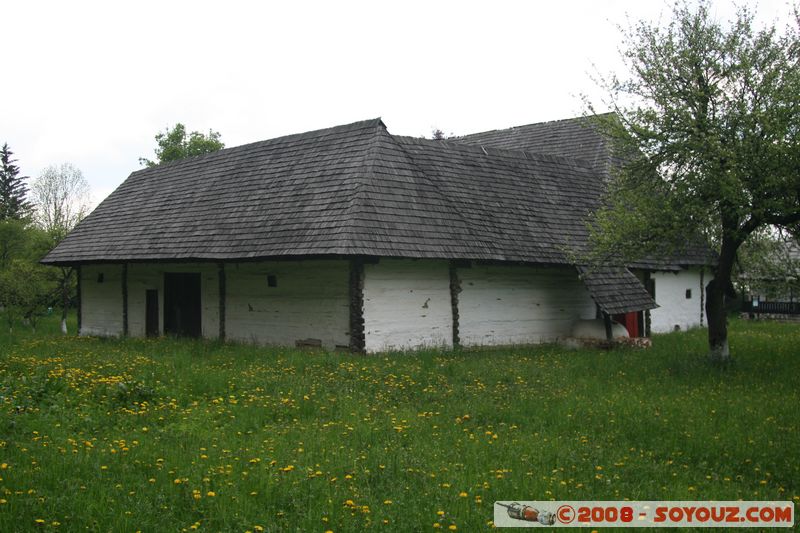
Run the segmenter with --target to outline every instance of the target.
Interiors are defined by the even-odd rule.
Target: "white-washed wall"
[[[525,344],[545,342],[569,335],[574,322],[578,319],[590,319],[595,317],[596,306],[574,268],[558,268],[519,266],[491,266],[473,265],[473,268],[459,268],[457,272],[462,290],[458,297],[460,341],[462,345],[492,345]]]
[[[297,340],[318,339],[326,349],[349,345],[349,262],[344,260],[308,260],[226,264],[226,335],[228,339],[265,344],[294,346]],[[268,276],[275,276],[277,287],[268,287]]]
[[[411,349],[429,346],[452,346],[452,311],[450,293],[449,265],[447,261],[381,259],[379,263],[364,265],[364,323],[366,351],[371,352],[398,349]]]
[[[158,290],[159,306],[159,333],[164,334],[164,273],[168,272],[181,273],[201,273],[201,329],[203,338],[217,338],[219,331],[219,296],[218,273],[217,265],[210,263],[192,263],[160,264],[133,263],[128,265],[128,321],[129,335],[136,337],[145,337],[146,295],[146,290],[151,289]]]
[[[661,307],[651,310],[651,332],[660,333],[674,331],[676,324],[682,330],[700,326],[702,317],[702,324],[706,325],[705,311],[701,303],[704,288],[701,283],[700,269],[695,268],[676,272],[651,272],[651,277],[655,282],[655,300]],[[706,272],[703,278],[703,283],[707,284],[711,278],[710,274]],[[687,298],[686,290],[691,290],[691,298]]]
[[[121,275],[123,268],[119,265],[83,265],[80,270],[81,280],[81,329],[80,334],[86,335],[109,336],[121,335],[123,331],[123,311]],[[102,282],[97,281],[102,273]]]

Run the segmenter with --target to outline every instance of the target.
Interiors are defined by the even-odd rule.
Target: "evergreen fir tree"
[[[19,175],[19,167],[13,163],[17,161],[11,158],[12,154],[6,142],[0,150],[0,221],[7,220],[21,220],[28,217],[32,210],[33,206],[26,198],[28,189],[24,181],[27,177]]]

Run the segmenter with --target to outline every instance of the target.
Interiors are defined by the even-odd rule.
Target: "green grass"
[[[722,369],[706,362],[704,331],[656,336],[652,350],[567,352],[554,346],[408,355],[362,356],[171,340],[107,340],[58,336],[55,317],[42,324],[36,336],[21,328],[0,336],[0,530],[179,531],[359,531],[365,528],[399,531],[447,530],[452,524],[464,532],[489,528],[494,500],[574,499],[705,500],[800,500],[800,404],[796,379],[800,372],[800,326],[733,322],[730,340],[736,363]]]

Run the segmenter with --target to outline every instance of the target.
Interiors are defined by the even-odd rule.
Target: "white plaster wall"
[[[297,340],[319,339],[324,347],[332,349],[338,346],[349,346],[349,262],[344,260],[308,260],[226,264],[226,335],[228,339],[265,344],[293,346]],[[276,275],[277,287],[268,287],[268,275]]]
[[[433,346],[452,347],[452,312],[450,295],[449,266],[448,261],[381,259],[379,263],[364,265],[364,299],[365,347],[368,352],[411,349]]]
[[[164,334],[164,272],[187,273],[201,273],[201,333],[204,338],[217,338],[219,331],[219,293],[217,265],[212,263],[178,263],[174,264],[162,263],[149,264],[145,263],[130,263],[128,267],[128,327],[130,336],[139,337],[145,337],[146,295],[146,290],[151,289],[158,290],[159,304],[159,333]]]
[[[122,269],[121,265],[85,265],[80,268],[81,282],[81,329],[79,334],[84,335],[111,336],[121,335],[123,331],[122,309],[123,311],[121,277]],[[99,283],[98,278],[101,273],[103,274],[103,282]]]
[[[596,313],[596,306],[574,267],[555,268],[508,265],[504,266],[489,266],[473,265],[473,268],[459,268],[457,272],[460,279],[462,291],[459,295],[459,326],[461,345],[494,345],[527,344],[552,341],[560,337],[568,336],[575,321],[579,319],[593,319]]]
[[[701,304],[704,288],[701,284],[700,269],[695,268],[676,272],[651,272],[651,277],[655,282],[655,300],[661,307],[651,310],[651,332],[656,333],[672,332],[677,324],[683,330],[700,326],[702,317],[702,324],[706,325],[705,311]],[[706,271],[703,278],[703,283],[707,284],[712,276]],[[691,298],[686,299],[686,289],[691,289]]]

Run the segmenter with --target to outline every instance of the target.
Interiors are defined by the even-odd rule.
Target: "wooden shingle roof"
[[[610,315],[619,314],[642,310],[653,309],[658,306],[635,275],[626,268],[619,266],[607,266],[594,268],[578,267],[581,279],[588,289],[592,298],[601,309]]]
[[[249,144],[135,172],[42,260],[50,264],[168,260],[224,260],[296,256],[357,255],[421,258],[445,258],[570,264],[569,252],[582,249],[588,236],[583,221],[599,201],[596,172],[587,163],[550,155],[524,153],[462,144],[391,136],[380,119],[376,119]]]
[[[585,117],[572,118],[531,124],[470,134],[454,138],[453,141],[509,150],[554,155],[582,160],[599,172],[607,175],[612,158],[608,144],[591,120]]]

